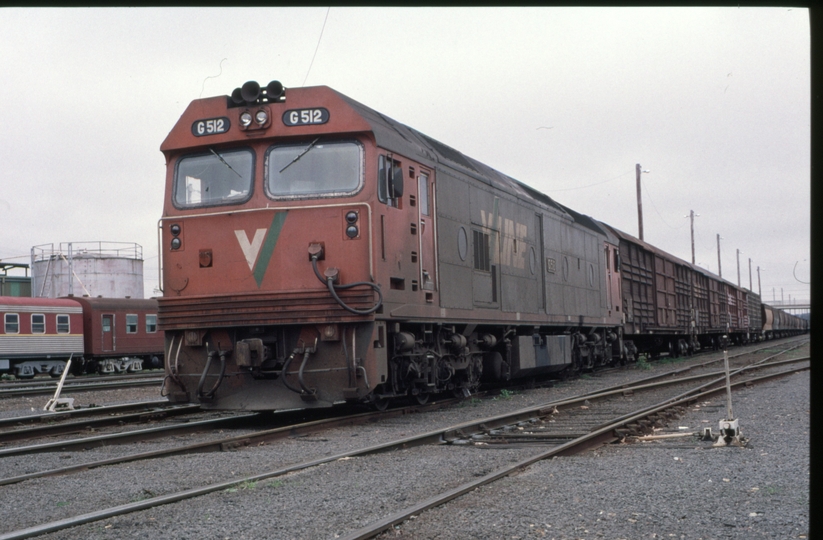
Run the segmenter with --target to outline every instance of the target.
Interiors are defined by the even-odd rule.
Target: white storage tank
[[[31,297],[59,298],[71,295],[112,298],[144,298],[142,245],[134,243],[127,243],[95,241],[97,242],[74,242],[34,246],[31,251]]]

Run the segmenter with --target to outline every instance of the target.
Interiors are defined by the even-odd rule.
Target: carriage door
[[[436,259],[435,230],[434,222],[435,208],[433,181],[429,173],[422,171],[417,177],[418,183],[418,208],[419,230],[419,261],[421,289],[425,291],[435,291],[437,278],[436,273]],[[434,300],[432,292],[426,292],[426,302],[431,304]]]
[[[102,333],[102,351],[107,352],[114,351],[114,314],[103,314],[101,327]]]

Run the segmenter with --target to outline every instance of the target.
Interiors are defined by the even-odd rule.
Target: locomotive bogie
[[[166,349],[169,355],[167,371],[170,379],[164,387],[171,401],[199,401],[207,408],[224,408],[258,410],[325,407],[367,395],[373,387],[370,381],[386,381],[386,374],[377,370],[380,345],[380,338],[373,322],[355,324],[296,325],[231,329],[216,328],[204,331],[166,332]]]

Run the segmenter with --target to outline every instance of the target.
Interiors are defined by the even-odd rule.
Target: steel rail
[[[63,386],[62,393],[70,393],[88,391],[117,389],[157,385],[158,387],[163,381],[163,377],[159,378],[146,378],[142,380],[121,381],[110,383],[103,382],[89,383],[85,382],[81,383],[67,384]],[[54,393],[56,386],[52,387],[36,388],[6,389],[0,389],[0,398],[5,397],[13,397],[33,395],[45,395]]]
[[[590,400],[598,395],[589,393],[576,398],[545,404],[508,414],[462,424],[360,449],[318,459],[259,474],[152,498],[11,532],[0,536],[0,540],[23,539],[79,525],[187,499],[230,488],[248,482],[255,482],[343,459],[396,449],[427,444],[446,444],[459,436],[464,436],[471,425],[486,431],[490,426],[510,424],[520,418],[531,418],[537,413],[550,414],[560,406]],[[688,396],[675,402],[668,400],[645,411],[622,419],[618,423],[607,426],[544,453],[482,478],[476,482],[449,491],[444,498],[431,498],[404,511],[383,519],[363,537],[366,527],[346,537],[351,539],[368,538],[426,509],[436,506],[474,489],[479,485],[491,482],[553,455],[564,455],[578,452],[582,449],[602,444],[606,440],[616,440],[614,429],[683,403],[689,403],[725,390],[721,387]],[[798,369],[765,376],[754,380],[770,379],[810,368],[803,367]],[[752,379],[736,383],[734,386],[754,384]],[[622,388],[611,392],[615,394],[626,389]],[[680,384],[680,379],[667,384]]]
[[[167,449],[145,452],[79,464],[61,468],[25,474],[19,476],[0,479],[0,486],[22,482],[30,479],[75,473],[104,466],[177,455],[226,451],[253,445],[296,436],[303,436],[330,428],[367,423],[378,417],[383,419],[401,416],[414,411],[438,409],[458,400],[452,398],[447,400],[384,411],[374,411],[335,418],[327,418],[269,429],[253,433],[229,437]]]
[[[166,399],[138,402],[107,406],[91,406],[84,408],[14,417],[0,418],[0,428],[5,428],[9,426],[17,425],[59,421],[71,418],[107,414],[116,414],[141,409],[146,409],[156,407],[171,406],[172,404]]]
[[[670,401],[640,409],[597,430],[493,472],[483,477],[434,496],[376,521],[347,535],[338,537],[341,540],[367,540],[400,523],[427,510],[441,505],[485,485],[523,470],[537,462],[556,456],[574,455],[594,446],[599,446],[610,439],[617,440],[613,432],[621,427],[634,421],[642,420],[649,416],[673,407],[684,406],[718,393],[724,392],[726,388],[717,388],[689,396],[674,402]],[[733,387],[761,382],[809,369],[809,367],[803,367],[732,384]]]
[[[174,434],[188,433],[225,426],[236,427],[259,418],[259,414],[253,413],[242,415],[190,422],[183,424],[135,430],[114,434],[102,435],[34,445],[0,449],[0,458],[21,455],[55,451],[63,451],[75,449],[86,449],[154,439]]]
[[[152,420],[190,414],[200,411],[200,405],[170,406],[155,408],[148,408],[139,412],[107,416],[101,418],[81,420],[56,424],[42,425],[0,432],[0,443],[5,443],[48,436],[63,435],[82,432],[92,428],[106,427],[128,423],[146,422]]]
[[[366,422],[376,417],[383,418],[405,414],[410,408],[403,408],[381,413],[370,412],[341,418],[325,419],[265,430],[253,433],[230,437],[168,449],[141,453],[91,462],[1,479],[0,485],[6,485],[36,478],[69,474],[103,466],[154,458],[194,453],[203,453],[229,450],[298,435],[313,433],[324,429]],[[584,399],[596,399],[622,393],[638,391],[671,384],[676,381],[668,381],[653,383],[648,381],[670,377],[692,368],[685,368],[656,376],[645,378],[632,385],[622,384],[582,394],[569,403],[576,403]],[[722,371],[678,379],[679,383],[722,375]],[[435,402],[423,407],[425,410],[450,404],[453,400]],[[526,409],[524,418],[534,416],[534,409]],[[775,364],[803,361],[807,358],[789,360]],[[560,401],[550,404],[554,406],[563,406],[567,402]],[[499,425],[486,420],[484,425]],[[458,430],[466,429],[470,426],[462,425]],[[456,436],[449,434],[448,439],[453,440]],[[542,413],[547,405],[540,405]],[[767,367],[773,364],[765,364],[757,367]],[[89,424],[78,422],[82,427]],[[419,406],[410,409],[420,410]],[[718,382],[713,380],[709,385]]]
[[[100,382],[112,382],[122,380],[131,380],[161,376],[160,373],[147,372],[140,372],[129,375],[103,375],[93,374],[78,376],[73,376],[66,378],[66,384],[76,383],[85,382],[83,383]],[[0,382],[0,388],[12,386],[23,386],[30,387],[51,386],[52,389],[56,388],[59,378],[36,378],[30,379],[21,379],[7,380]]]
[[[444,444],[447,428],[357,450],[342,453],[243,478],[235,479],[143,500],[39,525],[0,535],[0,540],[20,540],[104,519],[151,508],[231,488],[244,483],[256,482],[351,457],[424,444]],[[479,479],[431,498],[380,520],[343,538],[347,540],[357,540],[371,538],[390,527],[426,510],[438,506],[472,490],[523,469],[538,461],[557,455],[573,454],[591,446],[602,444],[600,440],[617,439],[611,432],[618,427],[666,409],[689,403],[725,390],[718,388],[684,398],[678,402],[669,402],[656,406],[620,422],[614,427],[606,427],[490,474]],[[765,376],[760,379],[771,379],[793,373],[800,370],[789,371]],[[750,380],[737,383],[733,386],[753,384]]]

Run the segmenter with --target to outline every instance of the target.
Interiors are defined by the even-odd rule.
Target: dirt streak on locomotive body
[[[637,346],[623,335],[627,296],[619,253],[633,238],[559,204],[547,196],[327,87],[285,89],[275,80],[264,89],[250,81],[230,95],[192,101],[161,147],[167,162],[165,208],[160,223],[163,297],[159,301],[159,324],[166,331],[167,378],[163,390],[175,401],[200,401],[205,407],[260,410],[328,406],[345,401],[367,401],[383,407],[390,398],[409,395],[424,402],[431,393],[448,391],[467,396],[484,380],[506,380],[538,373],[582,369],[635,358]],[[695,325],[674,318],[671,331],[640,342],[651,351],[682,341],[689,352],[702,344]],[[647,324],[637,326],[637,333],[660,331]],[[631,313],[642,319],[642,301]],[[726,321],[711,332],[730,331]]]

